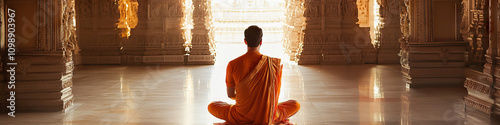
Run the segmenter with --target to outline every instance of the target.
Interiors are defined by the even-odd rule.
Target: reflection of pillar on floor
[[[410,100],[410,94],[406,93],[402,93],[404,94],[401,94],[401,119],[400,124],[403,125],[411,125],[411,118],[410,103],[411,105]]]
[[[2,63],[3,69],[1,78],[7,83],[9,81],[14,81],[15,88],[9,89],[6,84],[2,84],[0,97],[3,101],[7,98],[15,98],[14,102],[1,101],[0,106],[5,107],[8,105],[15,105],[15,111],[61,111],[71,107],[73,103],[72,86],[73,71],[74,67],[72,50],[76,49],[76,29],[73,25],[73,19],[75,15],[74,5],[74,0],[45,0],[38,2],[34,0],[30,1],[18,1],[10,0],[5,3],[7,7],[16,10],[21,10],[28,6],[34,6],[40,10],[34,11],[17,11],[16,15],[52,15],[50,16],[40,16],[35,20],[28,18],[28,22],[32,22],[39,25],[32,27],[36,31],[37,35],[33,37],[28,36],[20,29],[14,33],[17,37],[24,37],[27,44],[17,44],[16,48],[23,48],[22,50],[18,50],[15,56],[15,61],[7,60],[7,58],[2,58]],[[6,71],[11,69],[11,67],[15,67],[15,79],[11,79],[11,72]],[[16,27],[29,27],[27,23],[22,24],[18,23]],[[17,66],[6,65],[6,63],[16,62]],[[24,42],[20,38],[17,42]],[[8,110],[6,107],[0,110]],[[37,22],[40,20],[45,20],[42,22]],[[15,94],[13,97],[9,94]],[[59,3],[67,3],[62,5]]]
[[[192,38],[192,47],[187,60],[188,64],[215,64],[215,43],[213,35],[214,33],[211,6],[211,0],[193,0],[194,10],[193,15],[194,23],[194,27],[192,30],[193,35]]]

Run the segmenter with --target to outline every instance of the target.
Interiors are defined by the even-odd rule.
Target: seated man
[[[245,31],[245,43],[248,47],[247,53],[229,62],[226,74],[226,84],[228,97],[236,101],[236,105],[231,105],[227,103],[218,101],[209,104],[208,109],[211,114],[220,119],[225,120],[227,124],[261,124],[284,123],[288,122],[288,118],[295,114],[300,109],[300,105],[296,100],[291,100],[277,104],[280,92],[282,69],[281,60],[277,58],[273,58],[260,54],[259,50],[262,43],[262,29],[257,26],[250,26]]]

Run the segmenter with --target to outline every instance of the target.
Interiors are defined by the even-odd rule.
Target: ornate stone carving
[[[39,5],[38,12],[42,13],[38,17],[38,35],[37,50],[44,51],[53,51],[57,49],[57,43],[55,43],[56,39],[59,39],[55,37],[59,36],[60,35],[52,36],[47,33],[54,32],[58,32],[53,29],[55,23],[54,16],[56,9],[55,11],[55,6],[57,3],[57,1],[53,1],[44,0],[40,1],[39,0]]]
[[[369,1],[371,0],[357,0],[358,17],[358,22],[357,22],[360,26],[365,27],[366,27],[370,26],[369,22],[370,18],[370,14]]]
[[[309,17],[318,17],[320,15],[319,8],[319,1],[307,0],[306,6],[308,7],[306,8],[304,16]]]
[[[73,56],[73,51],[78,48],[76,36],[76,22],[75,0],[63,0],[62,13],[62,22],[63,22],[61,27],[62,29],[62,49],[64,53],[63,53],[65,56],[66,62],[72,62]]]
[[[91,7],[92,9],[91,5],[92,7],[91,1],[93,0],[78,0],[82,2],[79,2],[80,5],[79,5],[81,9],[79,10],[83,11],[80,13],[82,14],[86,17],[91,17],[92,15],[92,11]]]
[[[150,18],[156,19],[161,17],[162,9],[163,4],[158,1],[151,1],[150,6]],[[177,8],[174,9],[176,10],[170,10],[170,8],[178,7],[177,6],[176,4],[168,4],[167,7],[168,11],[167,12],[167,16],[171,16],[171,12],[176,11],[177,11]]]
[[[408,10],[412,10],[409,14],[411,18],[410,31],[412,35],[409,38],[409,42],[428,42],[432,41],[432,35],[430,34],[433,34],[431,28],[432,28],[432,24],[430,23],[432,16],[429,16],[431,10],[431,0],[410,0],[408,1],[410,8],[408,8]]]
[[[358,8],[356,2],[356,0],[342,0],[341,4],[342,8],[342,13],[344,17],[354,17],[358,16]]]
[[[76,43],[75,6],[75,0],[41,0],[37,1],[13,2],[6,5],[14,8],[18,8],[24,6],[32,6],[36,7],[36,11],[26,11],[25,14],[32,15],[36,15],[35,18],[28,19],[27,22],[35,24],[32,28],[30,24],[25,23],[17,25],[20,27],[29,27],[38,32],[32,37],[39,37],[29,39],[31,43],[35,43],[36,46],[28,49],[23,49],[24,51],[16,54],[16,60],[18,64],[17,71],[19,71],[19,75],[16,79],[16,83],[19,83],[19,88],[16,87],[16,94],[26,95],[31,98],[21,98],[15,101],[22,102],[15,106],[21,111],[61,111],[71,106],[73,97],[71,91],[72,78],[74,66],[72,61],[74,50],[78,48]]]
[[[470,16],[469,14],[471,10],[470,11],[469,0],[462,0],[461,5],[461,12],[462,16],[460,26],[460,33],[462,34],[462,38],[463,40],[467,40],[467,36],[469,35],[468,31],[469,33],[470,21],[469,23]]]
[[[402,36],[400,39],[401,49],[399,54],[401,57],[400,62],[402,66],[402,72],[410,72],[408,73],[403,73],[407,86],[411,87],[425,85],[456,85],[463,84],[464,80],[464,73],[449,73],[445,72],[436,74],[432,74],[443,70],[444,69],[451,72],[463,72],[463,70],[465,63],[462,58],[465,51],[465,42],[453,42],[433,41],[432,30],[434,21],[432,17],[434,17],[433,12],[434,8],[439,8],[441,4],[432,4],[437,1],[427,0],[403,0],[402,10],[400,14],[400,21]],[[382,3],[384,9],[385,8],[384,12],[392,9],[384,7],[388,7],[388,3]],[[451,80],[437,82],[435,81],[444,78],[450,79]],[[383,13],[383,16],[391,15],[391,11]],[[452,3],[446,3],[451,5],[458,4],[458,0]],[[434,56],[436,58],[427,58],[430,56]],[[444,31],[448,29],[440,29]],[[441,63],[435,63],[437,62],[443,62]]]
[[[492,105],[492,104],[475,97],[469,95],[465,97],[464,100],[465,105],[472,107],[478,110],[486,113],[489,114],[491,113]]]
[[[488,8],[487,1],[483,0],[471,1],[473,0],[461,0],[461,13],[462,15],[460,27],[460,33],[462,36],[461,38],[469,43],[466,56],[467,61],[468,65],[482,66],[486,63],[486,59],[485,55],[489,46],[487,42],[489,38],[488,31],[486,31],[486,27],[488,27],[489,19]]]
[[[167,16],[170,17],[183,17],[184,12],[185,13],[183,9],[182,4],[175,1],[169,1],[167,4]],[[154,3],[150,4],[153,5],[153,4]]]
[[[291,57],[290,59],[294,61],[297,61],[297,56],[301,53],[303,44],[304,36],[303,28],[305,28],[306,24],[304,14],[304,12],[306,9],[303,3],[303,1],[299,0],[287,0],[287,3],[285,13],[285,22],[284,20],[285,25],[283,29],[284,30],[283,37],[283,45],[286,53]],[[333,7],[328,9],[331,12],[326,15],[333,16],[340,16],[340,10],[339,12],[337,8],[332,8],[336,5],[332,3],[327,3],[326,7]],[[338,3],[337,6],[338,7]]]
[[[470,88],[470,89],[478,91],[478,92],[483,94],[488,95],[490,94],[490,90],[491,90],[490,86],[480,83],[470,79],[467,79],[464,84],[465,89],[466,88]]]
[[[193,17],[194,6],[192,1],[190,0],[186,0],[182,3],[183,9],[182,7],[183,16],[181,24],[182,36],[183,40],[184,38],[184,43],[183,45],[185,49],[186,53],[189,53],[192,46],[192,30],[194,26]]]
[[[379,0],[382,6],[383,11],[381,11],[381,15],[385,18],[399,18],[399,15],[398,15],[401,9],[401,3],[404,1],[402,0]]]
[[[402,66],[408,67],[408,55],[407,50],[408,46],[407,45],[409,41],[410,31],[410,15],[409,9],[410,11],[410,5],[409,0],[403,0],[401,8],[400,18],[401,17],[400,23],[402,35],[399,41],[401,45],[400,46],[400,53],[398,54],[401,58],[400,62]]]
[[[326,13],[325,13],[326,15],[324,16],[331,17],[341,17],[341,15],[340,4],[333,2],[329,2],[325,5],[326,9]],[[368,13],[368,10],[364,11],[360,11],[362,12],[364,12]],[[367,4],[365,5],[363,6],[365,6],[369,5]],[[367,7],[366,9],[368,9]]]

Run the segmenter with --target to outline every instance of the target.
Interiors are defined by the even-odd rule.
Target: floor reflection
[[[383,103],[384,99],[383,87],[381,84],[381,74],[380,69],[376,68],[377,67],[372,67],[370,70],[369,80],[369,84],[363,84],[364,81],[359,84],[360,91],[360,100],[367,100],[368,102],[368,111],[365,113],[361,113],[360,116],[360,121],[371,121],[375,124],[379,124],[385,122],[384,107]],[[361,103],[359,106],[359,111],[363,111],[364,106]]]
[[[0,124],[157,124],[172,124],[203,125],[224,122],[208,114],[207,106],[210,102],[218,100],[235,103],[226,96],[224,77],[225,79],[225,63],[215,65],[197,66],[88,66],[78,67],[75,74],[73,92],[75,99],[74,107],[66,112],[34,113],[18,113],[16,118],[11,118],[6,115],[0,115]],[[490,124],[488,120],[464,111],[462,98],[467,92],[462,88],[436,88],[406,89],[401,78],[399,65],[349,65],[331,66],[321,65],[313,66],[289,64],[284,63],[282,92],[280,96],[280,101],[295,99],[301,103],[301,110],[290,121],[301,125],[344,124],[352,125],[357,124],[361,125],[396,124],[412,125],[417,124],[433,125]]]

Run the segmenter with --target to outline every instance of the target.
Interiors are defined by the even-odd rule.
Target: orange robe
[[[291,100],[277,104],[278,101],[281,84],[282,65],[280,65],[280,59],[268,57],[257,52],[248,52],[248,53],[230,62],[228,65],[226,77],[226,87],[235,87],[236,95],[236,105],[231,105],[227,103],[218,101],[209,104],[208,109],[211,114],[218,118],[225,120],[227,124],[264,124],[275,123],[283,121],[295,114],[300,109],[300,105],[296,100]]]

